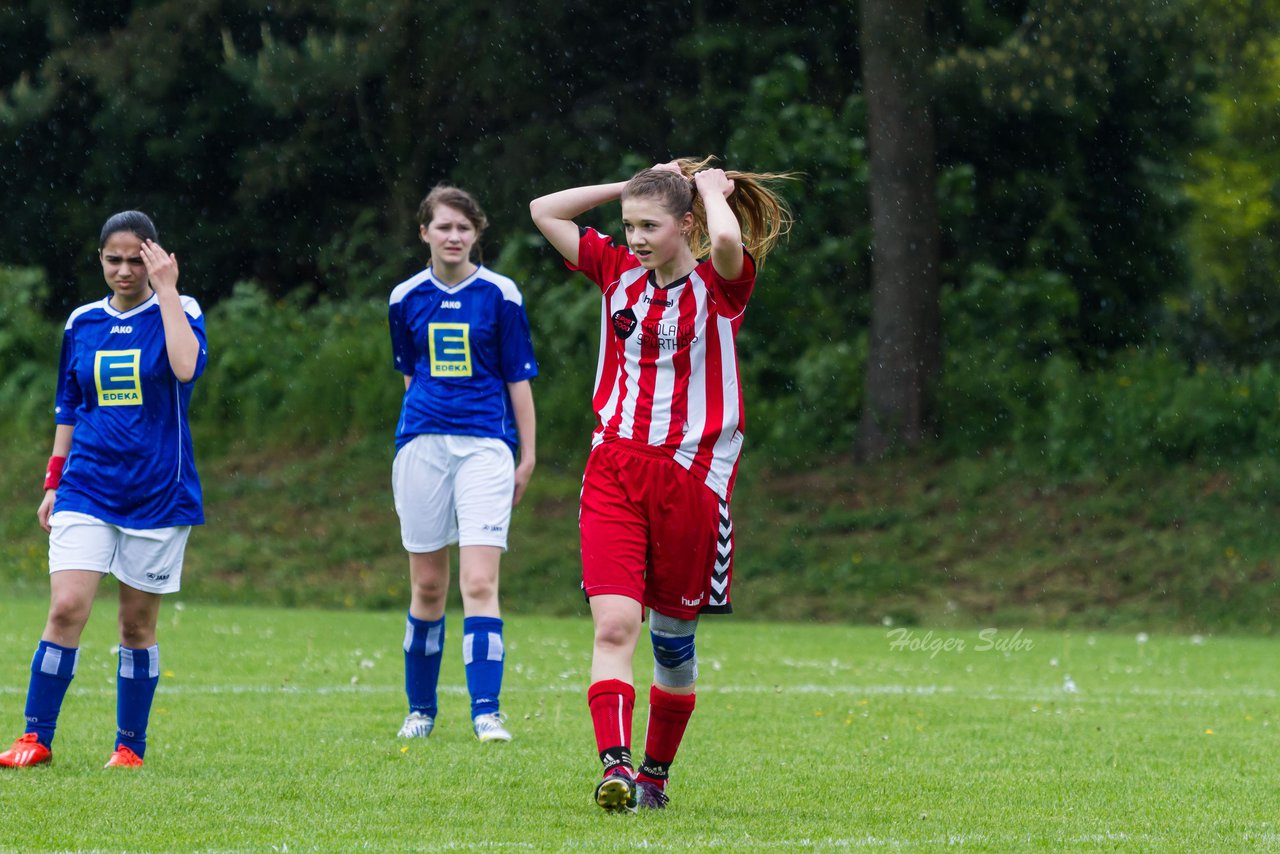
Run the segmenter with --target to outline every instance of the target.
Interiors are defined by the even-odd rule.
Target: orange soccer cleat
[[[143,759],[126,746],[120,745],[114,750],[104,768],[119,767],[138,768],[144,765]]]
[[[6,767],[19,768],[51,763],[52,757],[51,750],[39,741],[36,733],[27,733],[15,740],[10,749],[0,754],[0,767]]]

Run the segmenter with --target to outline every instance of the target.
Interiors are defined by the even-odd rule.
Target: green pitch
[[[751,623],[737,618],[707,619],[700,631],[700,702],[673,773],[670,810],[632,816],[604,815],[589,798],[599,770],[585,702],[590,631],[588,620],[509,618],[504,706],[515,741],[478,745],[471,736],[459,650],[460,615],[451,613],[438,726],[429,740],[409,743],[393,737],[402,717],[402,615],[165,605],[160,625],[163,673],[152,719],[147,766],[139,772],[103,771],[114,728],[114,602],[98,603],[60,723],[53,767],[0,773],[0,850],[213,851],[604,850],[642,846],[663,850],[1232,850],[1280,848],[1279,716],[1275,641],[1236,638],[965,630],[938,631]],[[29,661],[46,607],[40,600],[0,603],[0,732],[6,743],[19,733]],[[649,666],[638,656],[641,696],[646,697]],[[637,754],[644,729],[643,702],[635,725]]]

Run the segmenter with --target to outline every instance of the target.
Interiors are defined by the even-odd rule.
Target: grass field
[[[752,618],[876,624],[884,617],[927,626],[1018,625],[1080,630],[1088,628],[1265,634],[1280,632],[1280,526],[1274,525],[1275,484],[1280,482],[1280,460],[1269,457],[1223,468],[1192,465],[1068,480],[1017,469],[1000,456],[971,460],[895,459],[870,467],[835,458],[813,471],[770,468],[747,452],[735,493],[735,602]],[[244,446],[200,458],[208,524],[192,534],[183,586],[193,601],[366,610],[401,607],[407,596],[405,559],[390,493],[391,443],[384,437],[358,438],[321,447]],[[542,464],[512,521],[511,550],[504,558],[502,584],[509,612],[582,616],[576,525],[582,464],[570,464]],[[47,595],[47,537],[34,521],[48,441],[16,441],[0,469],[0,597]]]
[[[960,850],[1274,850],[1280,847],[1280,789],[1275,771],[1279,720],[1274,641],[1245,638],[1024,631],[1012,625],[973,630],[771,624],[709,618],[700,629],[700,700],[672,778],[670,810],[633,816],[606,816],[589,799],[598,771],[585,703],[590,627],[585,619],[510,618],[504,705],[516,738],[508,745],[480,745],[470,736],[455,614],[442,677],[441,718],[429,741],[409,743],[394,738],[403,710],[400,614],[166,604],[161,619],[162,677],[152,720],[147,767],[138,772],[104,771],[114,726],[114,606],[102,600],[84,639],[79,671],[61,717],[53,767],[0,773],[0,849],[8,851],[283,851],[655,848],[661,850],[831,849]],[[7,740],[19,732],[29,662],[46,604],[40,599],[5,600],[0,606],[0,724]],[[640,660],[642,697],[649,668]]]

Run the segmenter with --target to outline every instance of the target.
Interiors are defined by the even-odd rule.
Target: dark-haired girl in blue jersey
[[[488,221],[472,196],[456,187],[438,186],[422,201],[419,211],[420,237],[430,248],[431,266],[397,286],[390,296],[389,321],[395,367],[405,376],[406,389],[396,435],[393,488],[404,548],[410,553],[411,598],[404,641],[408,714],[398,734],[417,739],[431,734],[437,716],[437,686],[445,637],[445,606],[450,580],[448,546],[459,543],[459,582],[464,612],[461,649],[471,702],[472,730],[481,742],[511,740],[498,706],[505,656],[498,595],[499,559],[506,548],[512,508],[520,499],[535,466],[535,413],[530,381],[538,373],[523,301],[516,283],[472,260],[473,250]]]
[[[187,414],[192,389],[207,360],[204,320],[196,300],[178,293],[178,260],[159,246],[155,226],[145,214],[128,210],[110,217],[101,231],[99,258],[111,296],[73,310],[64,330],[57,387],[54,442],[37,519],[50,536],[51,603],[45,627],[33,659],[25,712],[25,732],[0,758],[0,767],[26,767],[50,762],[57,717],[78,662],[80,639],[102,576],[112,574],[119,580],[119,628],[117,734],[107,767],[141,767],[146,749],[147,723],[160,671],[156,631],[161,594],[178,591],[189,527],[203,522],[201,489],[194,463]]]

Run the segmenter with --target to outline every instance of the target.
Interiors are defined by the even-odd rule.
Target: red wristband
[[[63,468],[67,458],[66,456],[61,456],[55,455],[50,457],[45,475],[44,484],[44,490],[57,489],[60,483]]]

